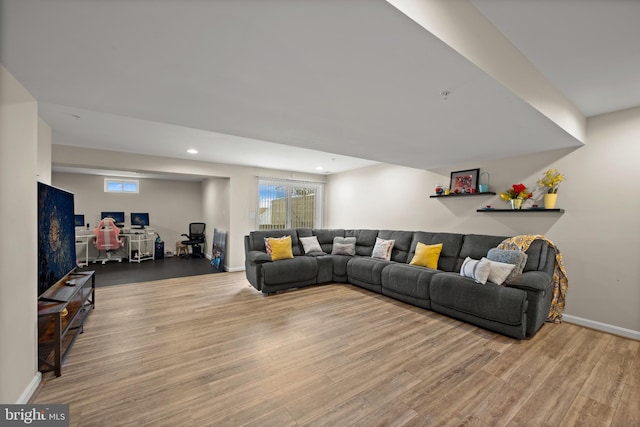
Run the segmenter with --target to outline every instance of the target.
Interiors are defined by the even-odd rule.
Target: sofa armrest
[[[552,286],[552,278],[546,272],[540,271],[528,271],[509,280],[509,281],[504,284],[509,287],[520,289],[527,291],[535,291],[545,293],[550,291]]]
[[[272,262],[272,261],[271,257],[264,252],[260,251],[249,251],[247,254],[247,261],[251,264],[264,264],[262,263]]]

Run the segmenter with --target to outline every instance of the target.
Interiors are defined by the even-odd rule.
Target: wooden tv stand
[[[89,271],[69,273],[62,281],[45,292],[38,300],[38,367],[41,372],[54,371],[56,376],[60,376],[62,364],[78,335],[83,332],[83,325],[91,311],[95,306],[95,271]],[[60,295],[60,290],[68,290],[68,295]],[[64,284],[72,280],[75,284],[71,286]]]

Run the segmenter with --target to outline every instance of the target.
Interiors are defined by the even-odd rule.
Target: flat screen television
[[[150,225],[149,218],[149,213],[131,213],[131,226],[134,228],[144,228],[149,226]]]
[[[124,212],[112,211],[104,211],[102,212],[101,213],[101,219],[107,218],[108,217],[113,219],[117,227],[123,227],[125,222],[125,214]]]
[[[38,181],[38,296],[40,296],[70,273],[74,271],[77,265],[76,258],[74,208],[74,194]]]
[[[75,227],[84,227],[85,225],[85,218],[83,214],[75,214],[74,217],[74,221]]]

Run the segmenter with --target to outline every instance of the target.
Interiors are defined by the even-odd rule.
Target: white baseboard
[[[225,270],[228,272],[236,272],[245,271],[245,267],[231,267],[225,266]]]
[[[37,372],[36,374],[22,394],[19,398],[16,404],[27,404],[37,389],[41,381],[41,373]]]
[[[587,319],[582,318],[566,314],[563,314],[562,319],[568,323],[570,323],[605,332],[616,335],[640,341],[640,331],[636,331]]]

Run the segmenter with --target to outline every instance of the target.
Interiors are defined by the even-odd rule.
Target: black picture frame
[[[453,194],[476,193],[478,189],[479,168],[473,169],[451,172],[450,185],[450,192]]]

